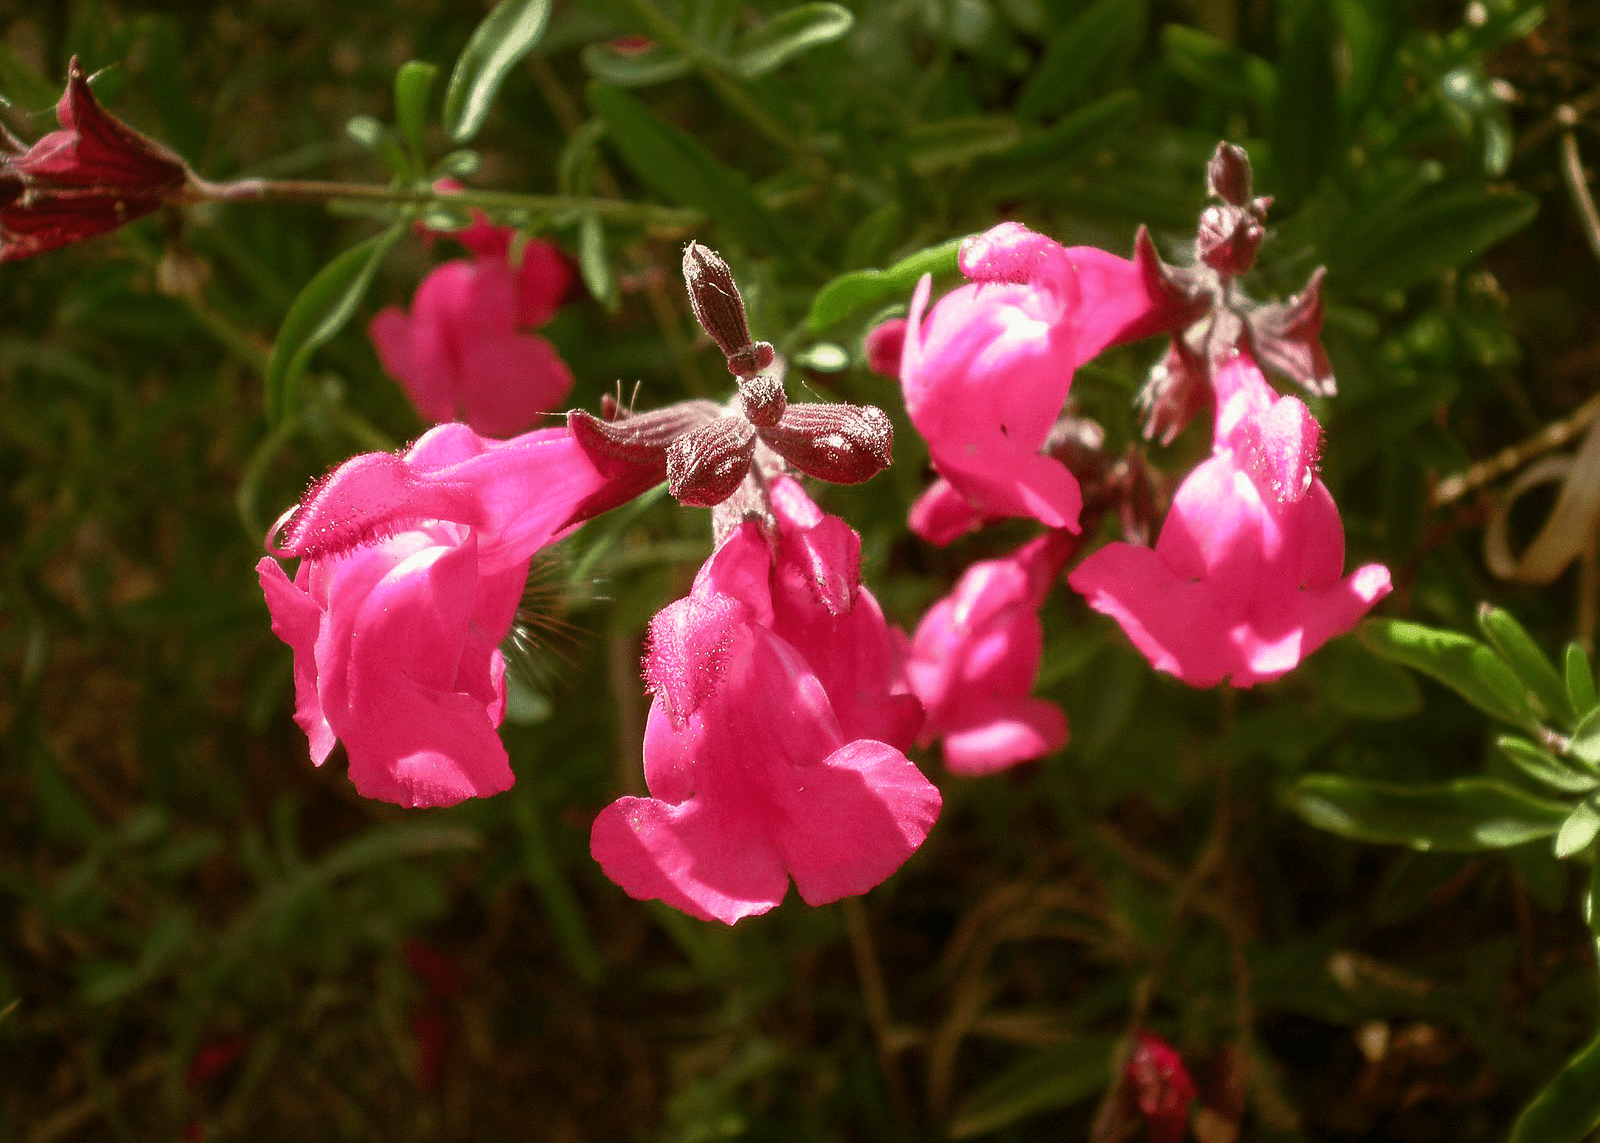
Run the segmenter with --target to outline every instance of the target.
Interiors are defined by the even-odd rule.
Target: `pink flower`
[[[976,563],[967,569],[953,592],[930,608],[914,635],[908,672],[913,692],[923,701],[928,715],[921,741],[943,740],[944,759],[951,772],[967,775],[987,774],[1051,753],[1065,745],[1068,731],[1065,715],[1056,704],[1029,696],[1037,676],[1044,641],[1038,610],[1071,550],[1072,540],[1058,531],[1031,541],[1006,558]]]
[[[865,338],[864,347],[868,368],[874,373],[893,380],[899,380],[901,361],[908,323],[905,318],[892,318],[882,322],[869,331]]]
[[[445,262],[429,273],[416,293],[410,315],[391,305],[375,315],[368,329],[386,371],[397,379],[421,414],[437,423],[461,419],[482,435],[505,439],[525,429],[561,404],[573,385],[570,371],[547,339],[520,331],[550,320],[572,281],[572,271],[558,250],[539,239],[528,242],[517,267],[508,260],[512,228],[491,226],[482,218],[455,236],[478,255],[477,259]]]
[[[1366,565],[1343,579],[1344,536],[1336,506],[1314,471],[1320,430],[1303,404],[1293,397],[1276,397],[1250,356],[1239,353],[1215,377],[1217,408],[1214,453],[1181,484],[1154,550],[1121,543],[1110,543],[1084,560],[1068,577],[1072,586],[1086,596],[1091,607],[1113,617],[1153,666],[1195,686],[1211,686],[1226,679],[1239,688],[1278,678],[1333,636],[1349,630],[1390,588],[1389,572],[1380,565]]]
[[[7,136],[0,140],[0,262],[18,260],[102,234],[169,204],[193,201],[197,188],[183,159],[105,112],[95,100],[83,69],[75,57],[70,63],[67,87],[56,108],[60,129],[46,135],[24,151]]]
[[[1178,1052],[1162,1039],[1149,1032],[1141,1031],[1136,1034],[1134,1046],[1123,1067],[1121,1079],[1139,1117],[1145,1121],[1150,1143],[1180,1143],[1187,1130],[1190,1103],[1196,1098],[1197,1090]]]
[[[973,506],[986,515],[1035,517],[1050,527],[1076,530],[1082,498],[1076,481],[1060,462],[1039,453],[1066,400],[1075,369],[1110,345],[1186,326],[1207,302],[1189,295],[1182,280],[1162,266],[1143,230],[1132,262],[1088,247],[1067,248],[1010,221],[968,241],[961,247],[961,269],[972,280],[927,310],[931,283],[925,278],[914,295],[901,363],[901,378],[910,417],[927,440],[935,469]]]
[[[508,633],[523,592],[532,555],[604,497],[605,484],[564,429],[546,430],[507,442],[484,442],[462,424],[435,428],[402,456],[369,454],[351,459],[316,485],[282,524],[282,554],[304,556],[293,581],[271,557],[257,564],[275,633],[295,651],[296,720],[308,736],[312,763],[321,766],[338,740],[345,744],[351,780],[362,795],[409,806],[440,806],[504,791],[514,780],[497,731],[505,706],[504,660],[498,646]]]
[[[601,812],[594,825],[590,849],[609,877],[636,899],[660,899],[692,916],[731,923],[778,905],[792,876],[803,899],[813,906],[865,892],[891,874],[920,846],[940,810],[940,794],[894,744],[864,734],[867,726],[898,737],[916,733],[907,702],[891,696],[893,641],[869,594],[857,586],[857,558],[832,521],[803,504],[797,487],[774,496],[779,535],[777,556],[756,523],[744,523],[703,567],[690,596],[666,608],[653,621],[645,671],[654,695],[643,747],[649,798],[622,798]]]

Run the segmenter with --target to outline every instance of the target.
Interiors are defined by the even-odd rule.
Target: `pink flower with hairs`
[[[952,593],[932,606],[916,630],[907,669],[911,686],[927,710],[922,743],[942,740],[946,767],[962,776],[987,774],[1052,753],[1067,742],[1067,717],[1055,703],[1031,697],[1042,654],[1044,633],[1037,612],[1075,544],[1068,534],[1058,531],[1032,540],[1007,557],[975,563],[967,569]]]
[[[1239,688],[1279,678],[1329,639],[1348,630],[1391,589],[1388,569],[1369,564],[1342,578],[1345,542],[1338,510],[1315,471],[1321,429],[1298,398],[1275,395],[1252,357],[1240,352],[1215,371],[1216,419],[1213,455],[1194,470],[1179,488],[1154,550],[1113,542],[1086,558],[1068,578],[1094,609],[1113,617],[1153,666],[1195,686],[1206,687],[1225,681]]]
[[[1111,345],[1185,327],[1202,306],[1162,267],[1146,234],[1141,230],[1132,261],[1089,247],[1068,248],[1011,221],[963,243],[959,266],[971,281],[928,308],[931,282],[925,278],[914,294],[899,371],[910,417],[928,443],[933,464],[941,476],[982,515],[1034,517],[1052,528],[1077,530],[1081,496],[1076,480],[1061,462],[1040,453],[1066,399],[1075,369]]]
[[[475,259],[447,261],[430,271],[416,293],[410,314],[390,305],[375,315],[368,329],[386,372],[398,380],[421,415],[437,424],[460,419],[483,436],[505,439],[526,429],[562,404],[572,385],[572,374],[549,341],[526,331],[550,320],[573,281],[572,269],[556,247],[539,240],[528,241],[516,266],[509,259],[513,229],[490,225],[480,216],[472,226],[452,235],[475,252]]]
[[[894,640],[869,594],[859,587],[858,542],[842,523],[817,511],[791,481],[774,491],[777,549],[753,521],[743,524],[704,565],[689,596],[665,608],[652,622],[645,671],[653,696],[644,742],[645,777],[651,797],[624,797],[602,811],[594,823],[590,849],[608,876],[634,898],[661,900],[693,916],[731,923],[779,905],[792,877],[805,901],[813,906],[865,892],[889,876],[920,846],[940,811],[941,796],[889,737],[909,741],[921,716],[914,699],[894,693]]]
[[[263,558],[257,568],[276,634],[295,651],[296,720],[308,736],[313,764],[325,763],[336,741],[344,742],[351,780],[362,795],[407,806],[440,806],[504,791],[514,779],[497,732],[505,707],[504,661],[499,645],[513,624],[533,554],[587,514],[607,506],[606,485],[564,428],[534,432],[508,442],[484,441],[464,425],[449,423],[425,435],[405,455],[369,454],[351,459],[313,487],[277,528],[283,538],[277,554],[303,557],[292,581],[274,558]]]

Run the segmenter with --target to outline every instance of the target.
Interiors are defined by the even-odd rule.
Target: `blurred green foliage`
[[[1243,693],[1192,692],[1152,672],[1111,626],[1065,595],[1050,600],[1041,690],[1067,707],[1074,737],[1065,752],[1000,779],[953,780],[927,758],[947,807],[925,850],[859,906],[786,907],[727,931],[624,898],[586,855],[592,812],[639,781],[639,635],[652,612],[684,588],[707,548],[703,518],[655,499],[596,522],[540,568],[537,586],[549,618],[516,684],[505,735],[519,780],[508,796],[410,815],[354,796],[336,763],[316,772],[291,721],[289,652],[272,637],[252,571],[265,525],[314,477],[352,452],[409,440],[421,428],[363,336],[364,318],[454,249],[410,234],[415,207],[267,203],[200,207],[0,270],[0,838],[1,1134],[32,1143],[91,1138],[322,1139],[1028,1139],[1088,1133],[1118,1037],[1138,1022],[1183,1051],[1201,1088],[1197,1138],[1496,1138],[1595,1028],[1594,950],[1548,839],[1480,855],[1370,848],[1311,829],[1286,802],[1299,775],[1435,786],[1481,775],[1526,802],[1541,789],[1469,702],[1342,639],[1277,685]],[[903,517],[926,472],[893,386],[862,368],[861,339],[927,266],[951,277],[950,240],[1013,216],[1052,236],[1127,253],[1139,223],[1181,261],[1217,140],[1243,143],[1274,206],[1253,292],[1283,298],[1326,264],[1326,331],[1341,395],[1318,406],[1352,555],[1392,567],[1392,614],[1465,632],[1483,598],[1505,604],[1547,650],[1575,633],[1569,586],[1511,587],[1488,578],[1478,551],[1482,501],[1429,508],[1434,482],[1570,413],[1594,386],[1600,276],[1559,175],[1557,106],[1600,107],[1600,16],[1575,3],[1331,0],[866,0],[840,5],[628,0],[506,4],[476,39],[486,8],[422,0],[380,6],[253,0],[212,8],[70,0],[0,13],[0,115],[19,136],[43,134],[70,55],[82,57],[109,109],[180,151],[201,174],[413,184],[451,173],[479,189],[546,197],[493,212],[572,251],[591,295],[545,328],[574,370],[581,405],[637,383],[642,407],[724,389],[716,351],[696,341],[675,268],[690,235],[722,249],[747,292],[752,328],[797,362],[795,391],[879,403],[897,418],[897,465],[869,486],[823,494],[863,534],[869,580],[893,618],[909,624],[969,563],[1016,537],[1005,528],[936,552],[907,538]],[[1137,437],[1129,400],[1159,348],[1140,344],[1085,368],[1073,393],[1119,448]],[[414,968],[417,943],[460,967],[453,993]],[[1152,459],[1181,474],[1203,442],[1187,436]],[[239,1054],[211,1076],[190,1071],[199,1053],[231,1043]],[[417,1062],[439,1050],[436,1087]]]

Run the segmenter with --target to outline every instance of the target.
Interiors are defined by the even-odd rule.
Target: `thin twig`
[[[1520,469],[1532,460],[1575,439],[1600,415],[1600,394],[1596,394],[1564,418],[1546,426],[1528,438],[1470,466],[1465,472],[1442,480],[1437,484],[1430,499],[1430,508],[1443,507],[1468,494]]]
[[[1577,115],[1571,105],[1563,105],[1558,111],[1558,118],[1566,127],[1561,137],[1562,169],[1565,181],[1581,219],[1586,236],[1595,255],[1600,259],[1600,213],[1589,191],[1573,128],[1577,122]]]
[[[842,902],[853,956],[886,1088],[894,1114],[903,1134],[912,1126],[911,1107],[900,1071],[892,1034],[892,1024],[887,995],[867,916],[859,898],[849,897]]]

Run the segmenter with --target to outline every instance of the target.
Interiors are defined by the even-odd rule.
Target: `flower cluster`
[[[691,242],[683,264],[694,314],[723,354],[737,391],[727,405],[697,399],[642,413],[603,401],[601,417],[574,409],[563,426],[510,435],[571,383],[545,343],[517,330],[547,318],[565,284],[559,254],[533,243],[513,267],[508,233],[481,220],[460,235],[477,259],[440,266],[419,289],[411,316],[386,310],[372,324],[382,354],[428,415],[469,421],[439,425],[402,453],[360,455],[334,470],[279,522],[274,556],[301,558],[293,579],[270,557],[258,567],[277,633],[295,650],[296,716],[320,765],[342,741],[358,791],[406,805],[442,805],[507,789],[514,779],[496,730],[506,706],[503,653],[534,554],[584,521],[663,481],[681,504],[711,508],[713,549],[689,592],[652,619],[642,671],[652,701],[642,749],[647,796],[619,798],[594,819],[591,851],[625,892],[728,924],[777,906],[792,880],[812,905],[867,891],[899,868],[926,840],[942,797],[905,752],[938,744],[951,774],[984,775],[1056,752],[1068,741],[1066,713],[1033,693],[1045,642],[1040,610],[1062,576],[1096,609],[1114,618],[1153,666],[1196,686],[1249,686],[1279,677],[1389,591],[1388,571],[1373,564],[1346,576],[1340,516],[1317,473],[1322,431],[1304,402],[1271,389],[1263,364],[1324,395],[1333,384],[1320,344],[1320,275],[1285,305],[1252,304],[1232,282],[1253,263],[1270,200],[1252,197],[1244,152],[1223,146],[1210,166],[1214,205],[1201,217],[1192,267],[1167,266],[1141,229],[1131,259],[1058,243],[1011,221],[965,242],[959,262],[969,282],[932,304],[930,281],[919,284],[907,318],[875,329],[865,346],[872,369],[900,378],[911,420],[927,441],[937,479],[911,512],[912,530],[940,545],[1008,516],[1037,519],[1046,530],[1009,553],[974,562],[909,635],[890,624],[861,577],[861,537],[813,502],[796,477],[860,483],[890,463],[890,420],[870,405],[789,403],[775,347],[752,339],[732,272],[716,253]],[[1169,442],[1206,406],[1213,408],[1211,453],[1178,486],[1151,548],[1169,485],[1138,450],[1109,455],[1101,429],[1068,406],[1074,371],[1108,347],[1163,333],[1171,340],[1142,395],[1145,437]],[[1173,1079],[1166,1101],[1143,1112],[1178,1132],[1191,1091]],[[1103,516],[1119,519],[1124,535],[1067,568]]]

